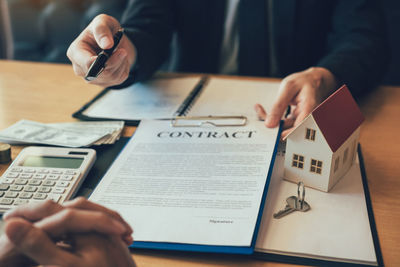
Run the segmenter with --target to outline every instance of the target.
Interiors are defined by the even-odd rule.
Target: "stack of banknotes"
[[[107,121],[85,122],[53,123],[42,123],[26,120],[21,120],[6,129],[0,131],[0,141],[12,144],[43,144],[68,147],[86,147],[94,145],[111,144],[115,143],[120,138],[124,125],[124,121]]]

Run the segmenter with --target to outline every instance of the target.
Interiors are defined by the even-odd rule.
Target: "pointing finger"
[[[267,114],[267,117],[265,122],[266,126],[272,128],[278,126],[279,122],[288,106],[291,102],[298,92],[298,90],[295,86],[294,82],[290,81],[292,80],[286,81],[285,80],[281,83],[277,99],[274,104],[272,108],[270,113]]]

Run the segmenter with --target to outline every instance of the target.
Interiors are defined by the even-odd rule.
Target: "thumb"
[[[55,243],[40,229],[35,227],[29,222],[20,218],[10,218],[5,225],[5,233],[10,241],[11,241],[19,252],[27,256],[41,265],[63,265],[67,263],[67,266],[73,266],[70,263],[75,261],[73,255],[57,247]]]
[[[94,37],[96,41],[100,48],[104,49],[108,49],[112,47],[114,43],[113,38],[113,33],[117,31],[120,27],[120,25],[118,21],[114,18],[110,16],[106,15],[98,15],[93,21],[91,24],[91,30]]]
[[[285,111],[288,107],[291,102],[298,92],[298,90],[294,85],[292,82],[289,82],[284,79],[281,83],[279,88],[278,95],[273,105],[271,110],[267,115],[266,119],[265,120],[265,125],[269,128],[277,127],[279,124],[279,122],[283,116]]]

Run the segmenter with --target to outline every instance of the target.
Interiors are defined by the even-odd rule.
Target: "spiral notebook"
[[[84,120],[123,120],[129,125],[137,125],[141,119],[169,119],[179,116],[245,116],[249,119],[257,119],[254,109],[254,103],[260,103],[268,110],[271,106],[279,89],[279,81],[251,80],[246,80],[235,78],[223,78],[212,76],[200,76],[169,77],[160,76],[143,83],[137,83],[122,89],[107,88],[79,110],[73,114],[73,117]]]

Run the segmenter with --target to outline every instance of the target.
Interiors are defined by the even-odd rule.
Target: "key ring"
[[[300,181],[298,184],[298,189],[297,191],[298,195],[297,200],[298,198],[298,202],[300,202],[300,209],[303,209],[303,207],[305,196],[305,188],[304,183]],[[300,199],[300,187],[302,187],[302,196]]]

